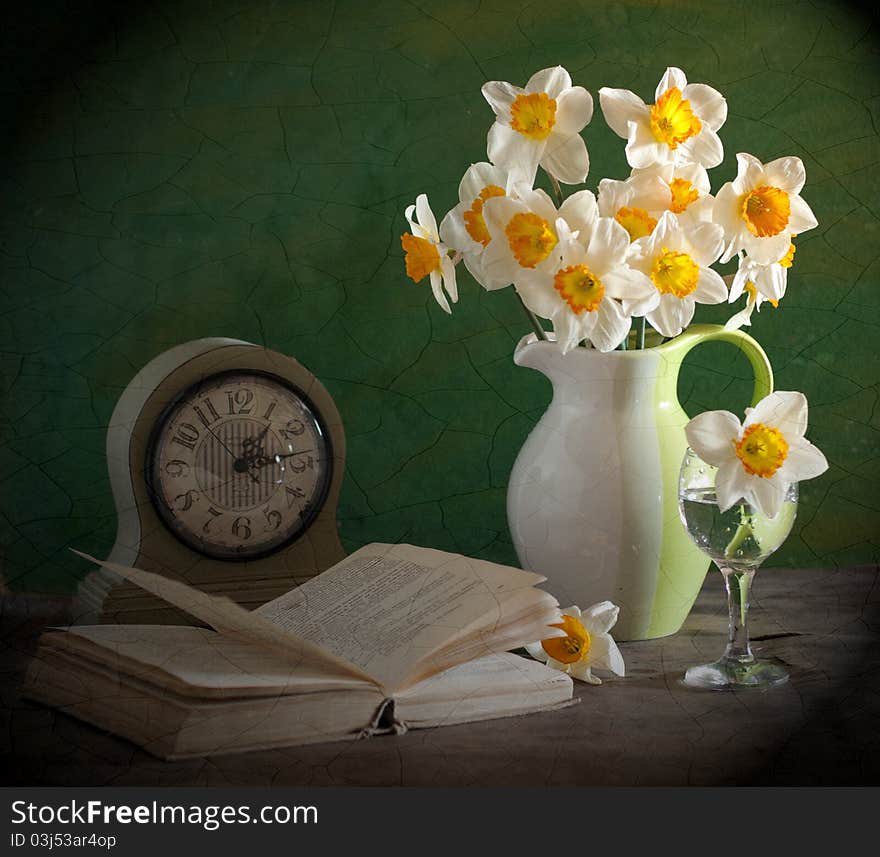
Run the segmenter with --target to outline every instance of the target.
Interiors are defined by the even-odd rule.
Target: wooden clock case
[[[336,514],[345,461],[345,437],[341,417],[329,393],[307,369],[291,357],[248,342],[225,338],[207,338],[184,343],[159,355],[140,370],[118,399],[107,434],[107,463],[118,517],[117,536],[108,561],[163,574],[216,595],[227,596],[250,610],[286,592],[343,559],[345,554],[338,537]],[[253,370],[278,376],[303,392],[318,412],[328,434],[332,453],[332,473],[324,505],[303,533],[268,556],[242,562],[208,558],[184,545],[162,524],[149,495],[145,471],[147,447],[153,427],[167,406],[189,387],[208,376],[231,370]],[[191,623],[190,619],[110,572],[100,568],[90,573],[80,584],[72,618],[75,623]]]

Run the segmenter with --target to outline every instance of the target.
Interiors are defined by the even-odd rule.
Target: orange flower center
[[[790,214],[790,203],[789,196],[785,191],[771,186],[763,185],[753,189],[742,197],[740,208],[740,213],[750,232],[757,237],[768,237],[776,235],[783,231],[789,220]]]
[[[523,212],[515,214],[508,223],[505,232],[511,250],[519,265],[526,268],[533,268],[548,257],[558,242],[558,238],[546,220],[531,212]]]
[[[406,255],[405,259],[406,273],[416,284],[433,271],[439,269],[441,265],[440,256],[436,245],[426,239],[420,238],[405,232],[401,237],[401,243]]]
[[[792,243],[790,243],[788,250],[784,256],[779,260],[778,264],[786,268],[792,267],[794,255],[796,251],[796,246]]]
[[[689,206],[699,198],[699,192],[688,180],[681,178],[675,178],[669,184],[671,195],[671,199],[670,210],[676,214],[684,212]]]
[[[580,620],[564,613],[562,623],[551,626],[563,629],[568,636],[548,639],[541,642],[541,646],[548,655],[561,663],[570,664],[583,660],[588,656],[591,646],[591,636]]]
[[[759,423],[755,423],[746,428],[741,439],[733,441],[736,453],[746,471],[750,474],[766,478],[772,476],[784,462],[788,453],[789,445],[779,430]]]
[[[756,286],[751,280],[746,282],[745,289],[749,296],[747,303],[757,303],[758,291]],[[774,299],[768,299],[770,304],[775,308],[778,308],[779,301]]]
[[[463,218],[467,232],[474,241],[481,244],[485,247],[490,243],[491,238],[483,216],[483,207],[486,200],[492,197],[505,196],[504,188],[494,185],[490,185],[483,188],[473,201],[470,209],[464,212]]]
[[[657,224],[657,220],[649,215],[645,209],[636,207],[630,207],[624,206],[619,209],[615,216],[615,220],[626,229],[630,237],[630,241],[650,235]]]
[[[574,265],[558,271],[554,278],[554,287],[576,315],[597,310],[604,295],[604,287],[601,282],[590,270],[586,265]]]
[[[656,140],[666,144],[672,151],[680,144],[699,133],[702,126],[700,120],[694,113],[688,100],[683,98],[680,90],[676,87],[672,87],[661,95],[650,111],[650,128]]]
[[[522,94],[518,95],[511,106],[511,128],[528,138],[539,141],[544,140],[549,136],[554,126],[557,103],[544,92]]]
[[[699,267],[690,255],[670,250],[664,247],[659,256],[655,259],[650,276],[656,287],[661,294],[671,294],[680,299],[690,294],[697,288],[699,277]]]

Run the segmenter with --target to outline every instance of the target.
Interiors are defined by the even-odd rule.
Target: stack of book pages
[[[564,633],[550,626],[561,619],[556,599],[535,586],[545,578],[526,571],[432,549],[401,545],[370,544],[308,582],[251,612],[230,601],[149,572],[113,564],[99,563],[208,626],[126,625],[75,626],[45,633],[27,675],[24,694],[131,740],[162,758],[181,758],[345,739],[529,713],[569,705],[573,697],[570,677],[507,650]]]

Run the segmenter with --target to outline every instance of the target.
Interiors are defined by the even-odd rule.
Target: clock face
[[[156,423],[147,448],[146,475],[150,495],[161,519],[185,545],[209,557],[230,560],[252,559],[270,554],[301,535],[321,509],[330,483],[332,468],[331,441],[314,406],[302,392],[279,377],[255,371],[235,370],[211,376],[188,389],[167,408]]]

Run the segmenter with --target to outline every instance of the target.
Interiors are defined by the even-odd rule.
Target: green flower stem
[[[638,320],[637,334],[636,349],[643,350],[645,347],[646,325],[646,321],[645,317],[640,317]]]
[[[557,199],[557,203],[561,205],[563,201],[563,196],[562,192],[561,187],[557,178],[552,174],[552,173],[546,172],[550,180],[552,188]]]
[[[546,334],[543,328],[537,318],[525,304],[519,294],[514,287],[514,291],[523,310],[529,320],[538,340],[544,341],[548,340]]]

